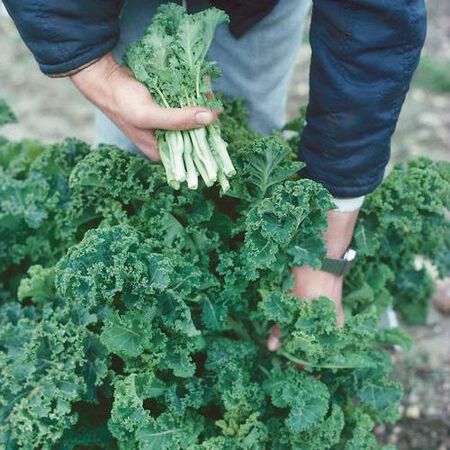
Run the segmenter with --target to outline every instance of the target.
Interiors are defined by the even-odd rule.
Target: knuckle
[[[130,112],[130,121],[133,126],[140,128],[150,128],[151,122],[152,122],[151,117],[151,116],[148,111],[141,108],[137,108]]]
[[[134,114],[133,121],[133,125],[134,125],[140,128],[144,128],[149,127],[151,121],[149,119],[148,115],[141,111],[135,111]]]
[[[179,129],[189,128],[191,124],[189,118],[188,119],[185,115],[177,114],[173,114],[173,116],[171,120],[171,124],[174,128]]]

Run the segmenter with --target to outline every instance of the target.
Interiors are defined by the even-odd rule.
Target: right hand
[[[73,82],[83,95],[107,115],[150,160],[160,161],[154,129],[179,130],[191,129],[209,125],[217,118],[217,112],[198,106],[179,108],[167,108],[161,107],[154,101],[147,88],[135,78],[132,72],[127,68],[118,64],[110,52],[96,62],[70,77]]]
[[[294,279],[294,286],[293,293],[299,297],[302,301],[310,301],[323,296],[327,297],[334,302],[336,308],[337,318],[337,324],[342,327],[344,323],[344,314],[342,304],[342,299],[343,277],[334,274],[319,270],[315,270],[308,266],[302,266],[300,267],[293,267],[292,271]],[[356,221],[359,213],[359,209],[351,212],[342,212],[335,210],[328,211],[328,226],[327,230],[323,235],[326,243],[327,251],[327,256],[333,258],[341,258],[351,242]],[[281,348],[282,334],[279,325],[275,324],[272,328],[267,343],[267,348],[271,351],[276,351]]]

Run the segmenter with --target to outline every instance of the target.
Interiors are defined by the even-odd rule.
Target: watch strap
[[[327,257],[323,258],[322,263],[321,270],[341,276],[345,276],[350,270],[354,262],[355,257],[356,253],[353,249],[348,249],[345,254],[343,258],[331,258]]]

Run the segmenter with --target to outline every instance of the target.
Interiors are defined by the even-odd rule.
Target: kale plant
[[[318,267],[325,250],[321,234],[326,227],[326,211],[333,207],[331,195],[319,184],[297,176],[301,166],[289,145],[279,136],[260,137],[248,128],[242,101],[227,102],[221,127],[233,161],[240,169],[227,193],[202,186],[192,191],[184,184],[176,191],[166,184],[165,168],[108,145],[92,151],[87,145],[73,139],[57,145],[2,141],[0,152],[0,447],[8,450],[23,449],[259,450],[381,449],[372,431],[376,424],[396,422],[402,390],[393,378],[389,349],[395,345],[408,346],[409,340],[399,329],[385,330],[378,328],[379,315],[391,302],[407,317],[423,310],[432,284],[424,269],[414,266],[417,255],[434,263],[443,276],[448,270],[448,222],[443,218],[450,186],[448,164],[419,159],[397,167],[365,203],[353,241],[360,255],[345,284],[346,324],[338,328],[333,303],[324,297],[308,303],[291,295],[290,266],[307,264]],[[264,344],[274,323],[279,323],[284,337],[281,350],[272,354]],[[413,288],[415,307],[408,307]]]

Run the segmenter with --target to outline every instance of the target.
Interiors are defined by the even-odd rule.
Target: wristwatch
[[[328,257],[323,258],[322,263],[321,270],[332,273],[337,275],[342,276],[346,275],[350,270],[352,266],[356,256],[356,251],[350,248],[349,247],[341,259],[328,258]]]

